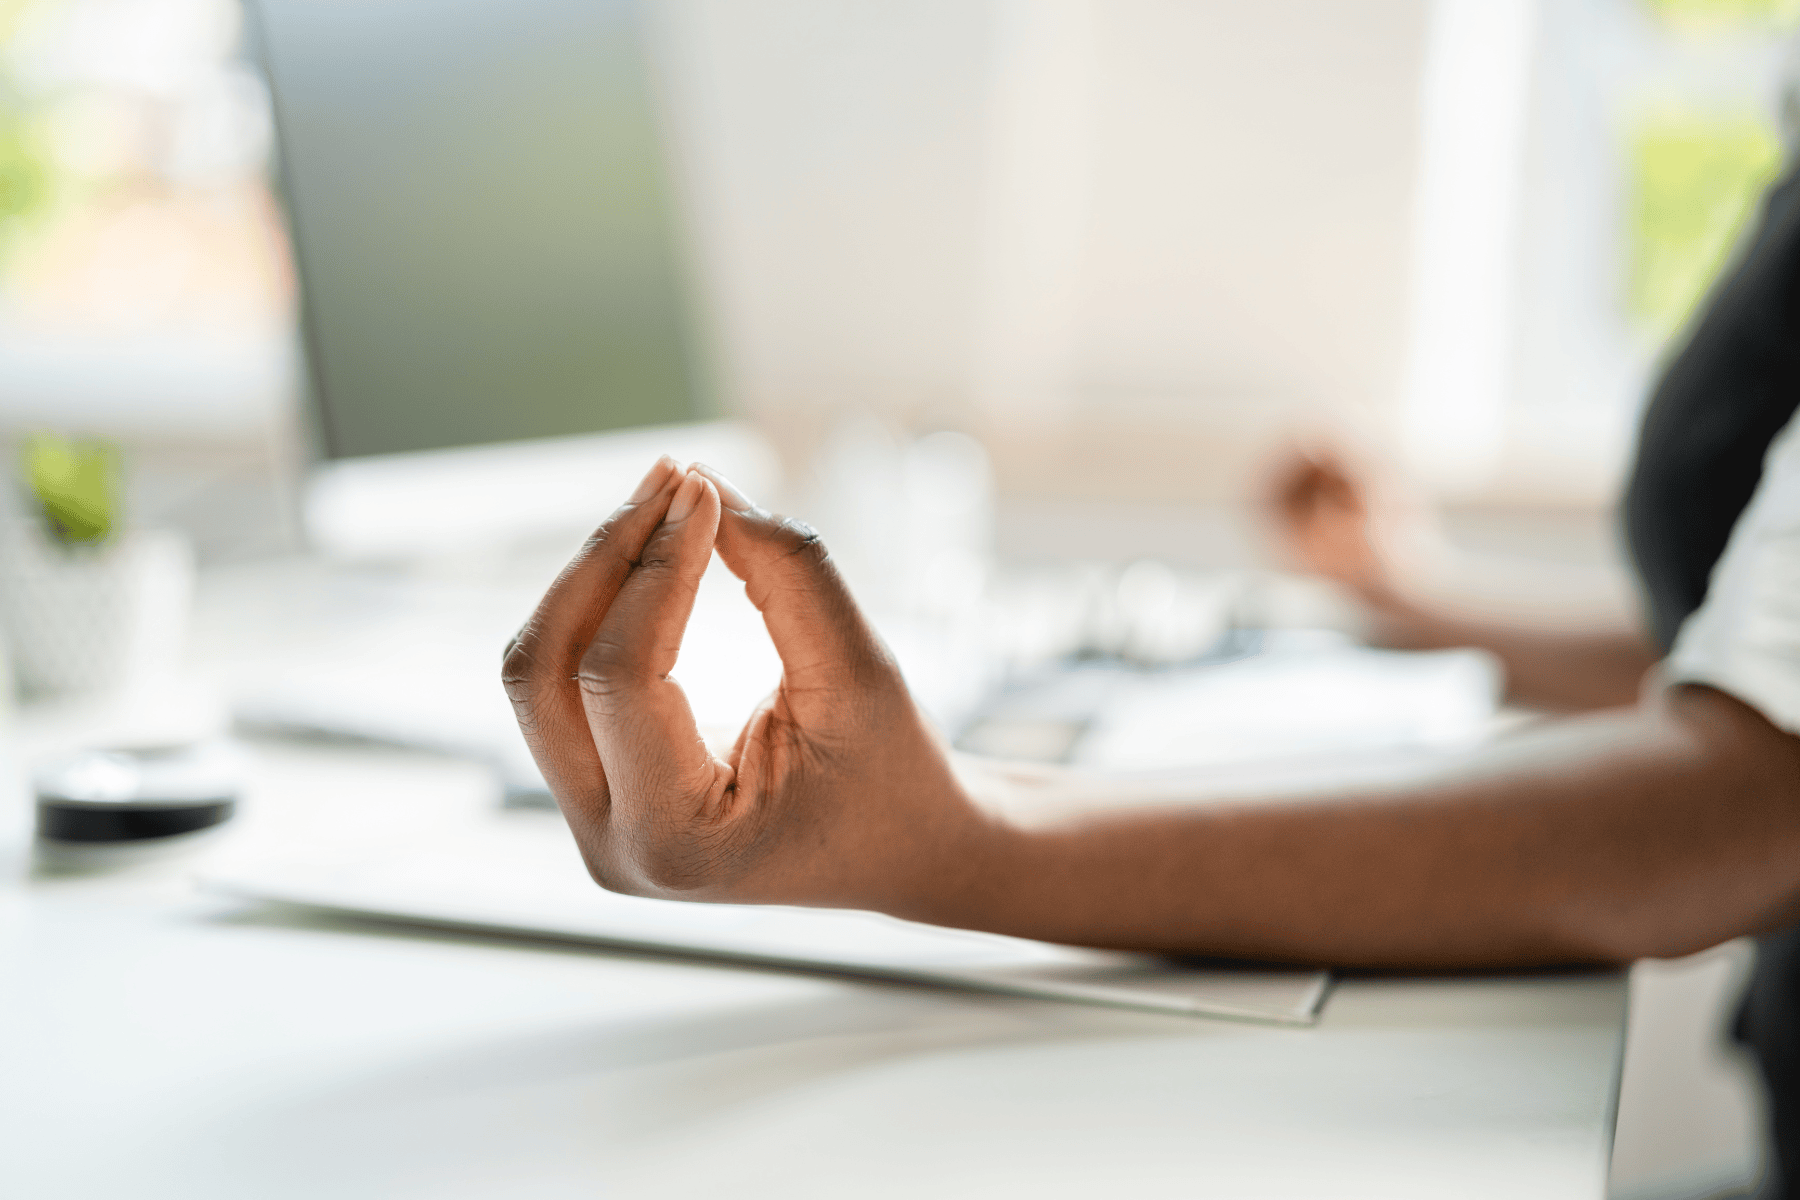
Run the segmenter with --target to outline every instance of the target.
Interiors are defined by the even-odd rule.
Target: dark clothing
[[[1636,461],[1623,505],[1628,542],[1645,594],[1651,631],[1667,651],[1682,621],[1699,607],[1706,594],[1708,576],[1759,481],[1765,452],[1800,404],[1800,174],[1788,174],[1765,198],[1762,221],[1735,267],[1720,280],[1679,354],[1668,364],[1646,410],[1641,427]]]
[[[1770,1120],[1767,1166],[1757,1200],[1781,1200],[1791,1194],[1784,1184],[1786,1178],[1800,1178],[1800,1029],[1795,1022],[1800,1013],[1800,930],[1791,929],[1758,939],[1756,971],[1746,991],[1737,1016],[1736,1038],[1755,1053],[1768,1093]]]
[[[1667,366],[1646,411],[1623,511],[1628,542],[1642,585],[1651,631],[1666,651],[1682,623],[1704,600],[1710,573],[1761,478],[1764,454],[1800,404],[1800,170],[1785,176],[1765,197],[1761,222],[1733,268],[1721,278],[1681,351]],[[1800,929],[1759,938],[1757,968],[1738,1015],[1737,1036],[1757,1057],[1770,1098],[1770,1160],[1761,1197],[1771,1200],[1786,1196],[1781,1180],[1800,1176]]]

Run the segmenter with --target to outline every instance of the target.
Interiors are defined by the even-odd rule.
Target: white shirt
[[[1668,683],[1699,682],[1726,692],[1759,710],[1770,722],[1791,733],[1800,733],[1800,419],[1798,415],[1777,435],[1766,454],[1761,482],[1733,529],[1726,547],[1712,572],[1705,603],[1685,620],[1663,668]]]

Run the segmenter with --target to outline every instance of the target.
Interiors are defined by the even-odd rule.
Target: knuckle
[[[784,518],[776,532],[776,537],[785,557],[797,560],[810,567],[821,567],[829,558],[829,552],[817,530],[806,523],[793,518]]]
[[[540,674],[541,656],[538,652],[538,639],[532,631],[524,630],[509,643],[503,655],[501,671],[501,680],[509,695],[517,699],[527,698],[534,690]]]
[[[588,537],[584,542],[581,550],[577,557],[577,561],[586,557],[601,547],[617,533],[621,521],[627,510],[619,510],[607,517]]]
[[[583,695],[604,700],[636,687],[645,681],[645,675],[630,647],[617,638],[601,635],[596,638],[583,653],[577,672],[577,681]]]
[[[635,571],[665,571],[675,569],[680,563],[681,527],[664,524],[658,528],[646,542],[632,565]]]

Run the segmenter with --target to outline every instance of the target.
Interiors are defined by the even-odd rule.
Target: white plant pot
[[[169,531],[133,531],[101,547],[65,546],[51,540],[36,521],[19,521],[4,530],[0,553],[0,614],[18,690],[27,697],[67,696],[108,692],[128,687],[149,675],[173,669],[182,656],[193,589],[193,558],[186,540]]]

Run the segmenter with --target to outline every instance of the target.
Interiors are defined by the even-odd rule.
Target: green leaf
[[[120,456],[114,443],[99,439],[78,439],[47,433],[28,435],[23,446],[23,464],[30,491],[44,515],[51,537],[68,545],[104,543],[116,531],[119,515]]]

